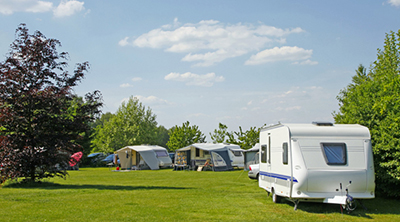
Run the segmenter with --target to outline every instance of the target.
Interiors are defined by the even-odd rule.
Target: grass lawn
[[[257,181],[249,179],[245,171],[213,172],[174,171],[170,169],[150,171],[113,172],[107,168],[81,168],[80,171],[69,171],[70,176],[66,180],[58,178],[47,180],[43,183],[34,187],[25,187],[14,184],[9,184],[0,189],[0,221],[203,221],[334,221],[400,221],[400,201],[389,199],[377,198],[362,202],[369,209],[365,210],[360,206],[349,215],[345,211],[342,215],[339,205],[309,203],[301,202],[296,212],[292,203],[287,201],[275,205],[265,191],[258,187]]]

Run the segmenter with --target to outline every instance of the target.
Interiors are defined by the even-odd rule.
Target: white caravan
[[[372,150],[369,129],[363,126],[355,124],[342,124],[320,123],[311,124],[277,124],[262,128],[260,132],[260,169],[259,186],[271,194],[275,203],[279,202],[282,197],[287,198],[295,203],[295,211],[299,201],[311,201],[336,204],[340,204],[349,211],[354,210],[356,206],[355,199],[369,199],[374,198],[375,183]]]
[[[226,144],[226,148],[227,146],[230,151],[229,154],[230,160],[231,158],[231,163],[232,167],[243,168],[244,168],[244,160],[243,149],[241,149],[239,145],[231,144]]]
[[[172,161],[167,152],[167,149],[156,145],[135,145],[133,146],[127,146],[114,152],[114,154],[118,155],[122,169],[147,169],[156,170],[160,168],[167,167],[172,167]]]

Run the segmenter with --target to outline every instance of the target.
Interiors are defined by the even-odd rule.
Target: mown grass
[[[400,201],[391,199],[377,198],[363,202],[367,210],[359,206],[352,214],[342,213],[338,205],[307,203],[300,203],[297,211],[292,210],[294,205],[286,200],[281,204],[274,204],[266,192],[259,188],[257,181],[248,179],[247,172],[240,171],[220,172],[173,171],[169,169],[154,171],[113,172],[106,168],[81,168],[80,171],[69,171],[70,176],[66,180],[59,178],[48,180],[42,183],[29,186],[9,183],[0,190],[0,221],[203,221],[334,221],[400,221]]]

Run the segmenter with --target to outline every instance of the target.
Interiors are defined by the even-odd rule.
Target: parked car
[[[94,153],[90,154],[83,160],[82,165],[87,166],[97,166],[99,165],[101,160],[105,158],[107,155],[103,153],[99,152],[98,153]]]
[[[258,181],[259,177],[259,164],[251,164],[253,165],[249,165],[249,169],[248,176],[250,179],[257,179]]]
[[[100,161],[105,164],[113,163],[115,154],[111,154],[109,155],[105,158],[102,160]],[[119,165],[120,161],[120,160],[118,159],[117,161]]]
[[[92,153],[87,156],[89,158],[99,158],[107,156],[106,155],[106,154],[99,152],[97,153]]]

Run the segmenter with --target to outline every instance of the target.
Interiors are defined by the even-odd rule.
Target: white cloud
[[[286,106],[285,111],[300,110],[301,110],[301,106],[293,106],[291,107],[287,107]]]
[[[326,107],[319,105],[323,103],[336,97],[322,87],[318,86],[308,86],[306,87],[293,87],[284,91],[275,91],[260,95],[254,94],[249,95],[253,101],[254,107],[247,106],[246,110],[242,109],[242,110],[250,112],[254,112],[254,115],[259,114],[268,110],[270,116],[288,116],[295,117],[294,119],[304,113],[309,112],[314,112],[318,110],[324,109]],[[261,110],[256,108],[261,107]],[[298,121],[303,121],[301,120],[295,120]]]
[[[123,83],[125,84],[121,84],[120,87],[123,88],[133,87],[134,86],[129,83]],[[140,77],[135,77],[131,79],[133,82],[138,82],[142,80],[142,78]]]
[[[128,83],[125,83],[120,85],[121,88],[126,88],[131,87],[133,86]]]
[[[279,98],[283,98],[289,96],[289,95],[294,93],[295,92],[293,91],[298,89],[298,87],[296,87],[291,90],[285,92],[281,94],[279,94],[275,97]]]
[[[120,40],[118,44],[121,46],[126,46],[130,44],[128,41],[129,37],[125,37],[124,39]]]
[[[64,0],[60,2],[60,3],[53,11],[55,17],[61,17],[70,16],[77,12],[79,12],[85,9],[83,5],[84,5],[84,2],[80,2],[75,0],[72,0],[68,1]]]
[[[216,82],[222,82],[226,79],[222,76],[216,76],[215,73],[209,73],[202,75],[196,74],[189,72],[187,72],[183,74],[175,73],[171,73],[165,76],[164,79],[167,80],[171,80],[175,81],[186,82],[186,85],[194,85],[198,86],[211,87]]]
[[[140,81],[143,79],[140,77],[135,77],[131,79],[133,80],[131,81],[136,82]]]
[[[89,9],[85,12],[84,17],[87,17],[85,16],[91,13],[91,9]]]
[[[398,7],[400,7],[400,0],[389,0],[388,3],[393,6]]]
[[[158,98],[159,97],[153,96],[149,96],[147,97],[139,95],[137,95],[133,97],[135,97],[141,102],[144,104],[149,105],[165,105],[172,104],[166,100]]]
[[[53,3],[48,1],[28,0],[4,0],[0,1],[0,13],[6,15],[10,15],[14,13],[15,12],[24,12],[41,13],[51,11],[53,7]]]
[[[290,30],[288,29],[282,30],[284,29],[276,28],[276,27],[261,25],[263,26],[258,27],[256,31],[257,34],[262,35],[266,35],[278,37],[282,37],[288,35],[292,33],[300,33],[305,31],[298,27]]]
[[[196,117],[196,118],[201,117],[208,117],[208,115],[201,113],[195,113],[187,115],[187,118],[191,118]]]
[[[292,34],[304,32],[301,28],[285,29],[278,28],[261,24],[256,26],[249,24],[243,24],[239,23],[234,25],[224,24],[215,20],[203,20],[196,24],[189,24],[180,25],[176,18],[173,25],[165,25],[160,28],[152,30],[132,40],[127,37],[119,41],[119,45],[124,46],[131,45],[137,47],[157,48],[162,49],[168,52],[181,53],[187,53],[181,61],[196,62],[195,66],[209,66],[229,58],[237,57],[248,53],[252,51],[257,51],[262,49],[268,44],[272,44],[276,43],[280,44],[286,42],[286,36]]]
[[[312,86],[307,89],[316,90],[321,90],[324,88],[320,86]]]
[[[53,2],[49,1],[31,0],[0,0],[0,13],[6,15],[10,15],[16,12],[21,12],[42,13],[49,12],[53,11],[53,15],[56,17],[61,17],[73,15],[75,13],[84,10],[83,6],[84,2],[80,2],[76,0],[69,0],[71,1],[62,0],[58,6],[56,7],[53,6]],[[90,11],[88,9],[88,14]]]
[[[51,2],[37,1],[37,4],[36,4],[31,7],[26,9],[25,11],[29,12],[38,13],[46,12],[51,10],[53,6],[53,3]]]
[[[300,61],[297,61],[291,64],[300,65],[316,65],[319,63],[316,61],[312,61],[308,59],[307,60],[299,62]]]
[[[271,49],[267,49],[256,54],[251,56],[250,59],[245,62],[246,65],[256,65],[271,62],[284,61],[288,61],[305,60],[309,59],[312,55],[313,50],[307,50],[296,46],[292,47],[288,46],[284,46],[282,47],[275,47]]]

